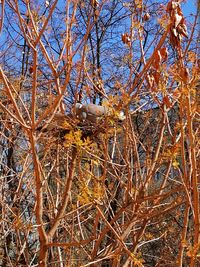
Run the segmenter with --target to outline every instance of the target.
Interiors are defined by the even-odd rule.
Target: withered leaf
[[[171,102],[168,96],[164,96],[163,99],[163,104],[165,104],[167,108],[170,108],[172,106],[171,103]]]
[[[160,53],[163,61],[166,61],[168,57],[168,51],[166,47],[164,47],[160,49]]]

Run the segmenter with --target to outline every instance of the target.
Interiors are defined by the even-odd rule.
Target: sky
[[[193,21],[194,16],[190,15],[193,14],[195,14],[197,9],[197,1],[200,1],[198,0],[182,0],[182,5],[181,3],[183,14],[184,12],[184,16],[186,19],[186,24],[190,25],[190,21]],[[0,47],[4,48],[6,47],[1,45],[4,44],[4,46],[7,42],[6,35],[4,35],[4,31],[2,31],[0,38],[1,38],[0,43]],[[64,2],[67,2],[65,1],[58,0],[58,6],[63,5]],[[43,2],[45,5],[45,1],[40,1]],[[1,52],[0,50],[0,54],[1,56]],[[156,2],[159,0],[155,1]],[[152,3],[154,2],[153,0]],[[1,0],[0,2],[1,4]],[[110,2],[112,2],[111,0]],[[160,2],[162,2],[161,0]]]
[[[187,0],[185,4],[184,2],[182,5],[183,8],[183,12],[186,18],[191,16],[191,13],[195,13],[195,12],[197,8],[197,0]]]

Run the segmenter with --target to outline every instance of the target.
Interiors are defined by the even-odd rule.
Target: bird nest
[[[119,126],[121,123],[112,117],[106,116],[100,117],[94,122],[93,122],[86,120],[81,120],[71,115],[55,114],[55,115],[51,122],[43,127],[39,127],[37,130],[41,133],[43,137],[48,137],[46,138],[54,137],[52,138],[57,139],[61,142],[65,141],[65,136],[71,132],[77,132],[77,131],[81,132],[81,139],[83,140],[89,138],[91,139],[89,140],[94,140],[100,136],[100,134],[103,134],[109,131],[109,129],[116,128],[114,127]]]

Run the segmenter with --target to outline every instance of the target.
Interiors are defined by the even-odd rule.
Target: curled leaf
[[[181,8],[179,2],[171,1],[170,1],[167,6],[167,11],[169,15],[171,24],[170,35],[170,40],[173,46],[177,48],[181,47],[180,46],[180,42],[183,36],[186,37],[188,36],[187,31],[187,29]]]
[[[145,13],[143,17],[144,22],[145,21],[148,21],[150,18],[150,14],[149,13]]]
[[[166,47],[164,47],[160,49],[160,53],[163,61],[166,61],[168,57],[168,51]]]
[[[121,39],[124,44],[130,45],[131,44],[131,40],[130,36],[127,32],[123,34],[122,33]]]

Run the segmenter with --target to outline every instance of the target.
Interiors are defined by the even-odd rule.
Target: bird
[[[90,103],[88,104],[75,103],[75,111],[76,117],[82,121],[95,122],[97,122],[99,118],[106,116],[112,116],[114,113],[112,108],[106,106],[102,106]],[[122,110],[118,114],[117,119],[121,121],[122,121],[126,118]]]

